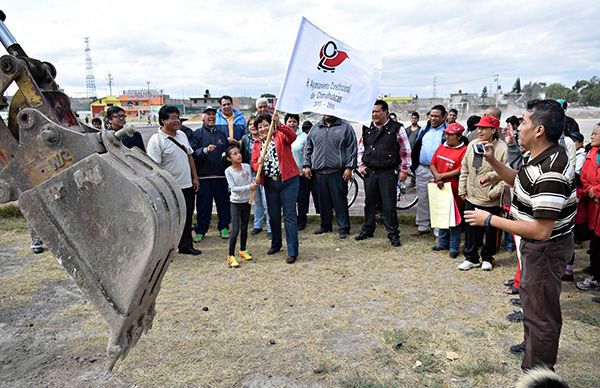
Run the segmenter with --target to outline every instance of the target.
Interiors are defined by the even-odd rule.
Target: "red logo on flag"
[[[337,46],[334,41],[330,41],[321,47],[319,55],[320,59],[319,63],[317,67],[320,70],[324,72],[330,72],[334,73],[336,68],[344,62],[348,58],[349,58],[346,52],[338,50]]]

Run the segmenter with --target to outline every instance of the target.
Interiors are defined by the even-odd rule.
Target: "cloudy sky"
[[[7,17],[6,24],[28,55],[53,63],[58,71],[57,81],[70,96],[85,97],[85,76],[84,37],[89,36],[98,96],[108,94],[107,73],[114,77],[113,94],[125,89],[145,89],[148,80],[152,89],[162,89],[173,96],[198,97],[208,88],[214,96],[224,94],[257,96],[265,92],[277,93],[281,85],[301,18],[306,17],[326,32],[356,49],[378,51],[383,55],[381,94],[432,96],[433,78],[437,78],[437,96],[443,96],[456,91],[481,92],[483,86],[495,85],[493,76],[499,73],[499,82],[505,90],[511,88],[516,78],[520,77],[523,85],[530,81],[560,82],[570,86],[578,79],[587,79],[600,74],[600,34],[598,24],[600,2],[593,0],[574,1],[520,0],[456,1],[411,0],[395,1],[322,0],[206,1],[148,1],[118,2],[15,0],[1,6]]]

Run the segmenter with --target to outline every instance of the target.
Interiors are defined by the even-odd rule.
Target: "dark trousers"
[[[210,224],[212,213],[212,203],[215,202],[218,216],[218,231],[228,227],[231,220],[229,201],[228,185],[225,178],[215,178],[213,179],[202,179],[200,182],[200,189],[197,195],[196,205],[197,219],[196,233],[203,235],[207,233]]]
[[[524,331],[525,353],[522,363],[522,369],[526,370],[543,365],[552,369],[556,361],[562,322],[560,303],[561,277],[567,262],[572,255],[574,247],[573,234],[553,241],[535,242],[522,239],[521,243],[522,261],[521,281],[519,290],[524,316]]]
[[[600,237],[595,234],[594,231],[590,231],[590,237],[591,235],[590,244],[590,265],[591,269],[590,274],[594,276],[594,280],[600,281]]]
[[[497,250],[498,231],[497,228],[492,227],[472,226],[465,222],[465,234],[464,255],[467,260],[473,263],[480,263],[480,258],[479,249],[482,245],[481,254],[482,260],[492,262],[492,257],[496,254]],[[476,207],[467,200],[465,203],[465,210],[473,210],[477,208],[487,211],[495,215],[500,216],[502,209],[498,206],[490,207],[476,206]]]
[[[384,225],[388,234],[388,239],[396,239],[399,237],[398,222],[396,207],[397,184],[398,178],[394,170],[387,170],[375,171],[370,169],[364,177],[365,201],[365,205],[364,209],[365,219],[362,231],[367,234],[372,235],[376,227],[376,212],[378,203],[380,202],[383,216]]]
[[[299,175],[299,189],[297,202],[298,210],[298,226],[306,226],[307,220],[307,215],[309,210],[310,198],[311,193],[312,195],[316,213],[319,214],[318,192],[318,188],[316,183],[316,179],[309,179]]]
[[[321,228],[328,230],[332,230],[333,214],[335,208],[336,217],[336,221],[340,232],[344,231],[349,234],[350,228],[349,213],[347,203],[347,185],[343,178],[343,170],[332,174],[323,174],[317,173],[314,175],[317,180],[319,201],[321,222]]]
[[[187,251],[193,248],[192,229],[192,220],[194,208],[194,204],[195,194],[193,187],[182,189],[185,200],[186,208],[186,216],[185,223],[182,235],[178,246],[179,250]]]
[[[282,246],[282,234],[281,223],[283,210],[283,219],[285,226],[287,250],[289,256],[298,256],[299,245],[298,238],[298,227],[296,209],[296,203],[299,187],[298,178],[297,176],[284,181],[271,179],[267,177],[264,178],[264,184],[272,236],[271,244],[271,248],[279,250]]]
[[[240,236],[240,251],[246,250],[248,222],[249,223],[251,207],[249,203],[230,203],[231,217],[231,229],[229,239],[229,256],[235,255],[235,248],[238,235]]]

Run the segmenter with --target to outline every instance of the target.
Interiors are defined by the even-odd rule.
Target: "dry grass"
[[[0,218],[0,246],[6,247],[14,246],[11,259],[14,269],[6,273],[0,273],[0,281],[2,285],[0,289],[0,310],[10,308],[30,301],[34,292],[38,290],[43,282],[63,279],[67,279],[68,275],[58,264],[50,252],[46,252],[33,258],[28,257],[31,253],[29,247],[30,242],[26,224],[22,218],[16,217]],[[6,269],[7,263],[3,263],[3,268]]]
[[[360,243],[350,239],[343,241],[334,234],[316,236],[311,233],[315,223],[300,235],[300,259],[293,265],[284,264],[285,253],[267,256],[268,243],[265,234],[250,238],[249,247],[255,258],[253,262],[242,262],[240,269],[228,269],[225,263],[226,241],[219,239],[213,230],[198,247],[204,251],[200,257],[176,256],[164,280],[157,304],[158,313],[153,328],[117,367],[108,384],[113,385],[166,386],[308,386],[380,387],[449,386],[511,386],[520,375],[520,359],[508,353],[507,348],[522,339],[522,325],[507,322],[504,316],[513,311],[501,282],[513,275],[514,262],[509,254],[502,253],[497,256],[499,266],[491,272],[456,270],[458,261],[431,251],[432,239],[408,237],[412,227],[402,225],[403,247],[390,247],[380,227],[375,238]],[[600,347],[599,309],[590,300],[590,294],[576,291],[573,284],[565,284],[562,298],[564,323],[557,371],[575,386],[593,386],[599,380]],[[108,334],[101,318],[88,304],[71,306],[60,314],[61,319],[80,321],[79,328],[70,334],[68,344],[69,354],[99,354],[103,352]],[[35,276],[37,282],[54,279],[54,273],[61,270],[56,261],[45,257],[34,261],[19,274],[3,279],[2,296],[26,293],[35,294],[33,285],[25,290],[19,287],[19,279]],[[579,250],[576,268],[585,267],[584,251]],[[458,355],[453,361],[447,358],[448,351]],[[85,366],[93,370],[102,366],[95,364]]]

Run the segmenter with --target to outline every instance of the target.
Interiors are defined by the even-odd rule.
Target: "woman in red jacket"
[[[582,187],[577,187],[577,195],[579,199],[587,201],[588,226],[591,231],[590,252],[591,276],[576,284],[577,288],[584,290],[596,290],[600,289],[600,151],[600,122],[594,126],[591,136],[591,148],[586,157],[581,173],[581,179]]]
[[[281,215],[283,209],[283,217],[285,225],[287,252],[286,263],[291,264],[297,260],[299,246],[297,224],[296,201],[299,189],[298,168],[293,157],[291,146],[296,138],[296,133],[287,126],[280,124],[278,115],[273,116],[274,124],[278,126],[274,131],[263,162],[260,157],[268,132],[272,117],[267,113],[261,113],[254,119],[254,126],[258,130],[260,139],[254,142],[252,152],[252,169],[257,172],[259,164],[263,164],[262,175],[258,177],[264,186],[272,235],[271,247],[266,254],[274,254],[281,250],[282,246]]]

